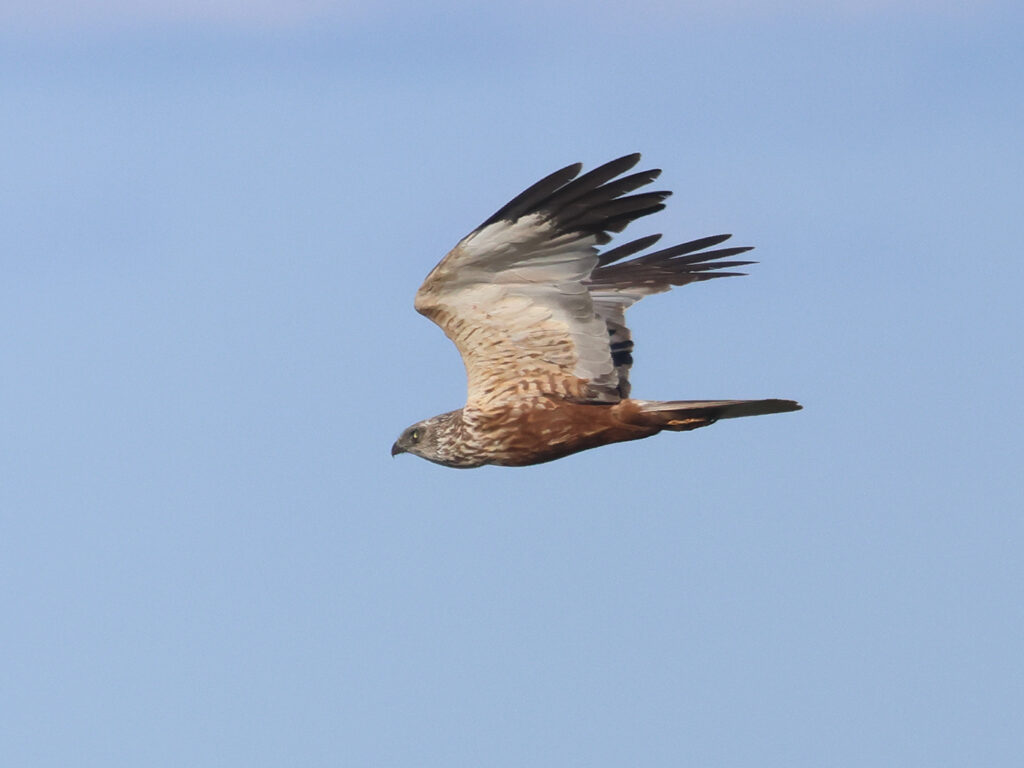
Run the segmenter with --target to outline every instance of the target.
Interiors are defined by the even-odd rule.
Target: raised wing
[[[460,350],[468,375],[468,405],[483,407],[551,394],[578,401],[617,402],[618,380],[611,357],[606,324],[596,312],[585,282],[598,262],[597,245],[609,242],[611,232],[619,232],[634,220],[662,209],[669,191],[629,194],[659,176],[659,169],[621,176],[641,159],[638,153],[610,162],[579,177],[580,164],[571,165],[544,178],[509,202],[458,244],[428,276],[416,295],[415,308],[438,324]]]
[[[513,199],[462,240],[430,273],[416,295],[415,308],[439,325],[460,350],[468,376],[467,407],[485,407],[550,395],[582,402],[616,402],[627,394],[632,341],[624,322],[624,310],[645,295],[668,290],[671,286],[731,273],[704,274],[706,270],[748,262],[706,263],[748,249],[724,249],[698,254],[693,252],[720,243],[729,236],[707,238],[622,262],[624,258],[651,246],[659,236],[643,238],[598,255],[598,248],[634,220],[663,209],[667,191],[629,194],[657,178],[661,170],[643,171],[624,176],[640,160],[639,153],[617,159],[578,177],[582,165],[574,164],[549,175]]]

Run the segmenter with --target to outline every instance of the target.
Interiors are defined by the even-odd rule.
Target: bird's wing
[[[753,249],[746,247],[735,247],[707,250],[729,239],[732,235],[725,234],[702,238],[624,261],[628,257],[647,249],[659,239],[657,234],[630,242],[600,254],[597,265],[585,283],[596,311],[606,324],[612,358],[616,373],[618,390],[622,398],[629,396],[629,373],[633,360],[633,345],[631,332],[625,323],[624,313],[630,306],[646,296],[667,291],[673,287],[714,278],[741,275],[745,273],[729,271],[713,271],[754,264],[750,261],[720,261]]]
[[[599,262],[597,246],[609,242],[611,232],[621,232],[631,221],[663,209],[667,191],[629,194],[657,178],[659,169],[622,176],[640,161],[637,153],[605,164],[579,177],[581,166],[576,163],[547,176],[513,199],[462,240],[430,273],[416,295],[415,308],[440,326],[458,348],[468,373],[468,406],[487,407],[549,395],[584,402],[614,402],[620,399],[619,379],[609,342],[609,325],[596,307],[587,283]],[[612,283],[608,291],[599,293],[599,301],[615,293]]]

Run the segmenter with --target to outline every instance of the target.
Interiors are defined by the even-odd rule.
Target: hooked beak
[[[391,448],[391,453],[392,457],[407,451],[399,445],[396,441]]]

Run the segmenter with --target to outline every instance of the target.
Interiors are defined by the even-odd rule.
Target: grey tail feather
[[[799,410],[803,407],[795,401],[782,399],[762,399],[755,400],[679,401],[634,401],[640,406],[641,414],[648,417],[657,425],[667,429],[688,429],[707,425],[719,419],[733,418],[780,413]]]

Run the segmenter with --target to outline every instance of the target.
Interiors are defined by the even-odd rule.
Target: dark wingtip
[[[619,260],[627,257],[644,250],[656,243],[663,236],[660,234],[655,234],[637,239],[618,246],[603,252],[599,256],[598,267],[605,266]]]
[[[713,270],[726,269],[751,265],[757,263],[753,261],[709,261],[706,263],[702,263],[687,265],[686,272],[691,273],[698,273]],[[673,263],[670,260],[669,264]]]
[[[594,236],[600,245],[610,241],[609,233],[620,232],[634,220],[662,210],[665,201],[672,193],[667,190],[629,194],[651,182],[661,174],[660,168],[642,171],[623,176],[641,161],[642,154],[634,151],[583,173],[583,163],[573,163],[543,178],[508,202],[478,227],[476,231],[500,220],[513,221],[529,213],[541,213],[555,225],[558,234],[575,233]]]
[[[749,273],[741,272],[724,272],[710,273],[687,273],[692,280],[701,281],[705,281],[720,278],[743,276],[749,276]],[[686,283],[678,283],[682,285]]]

